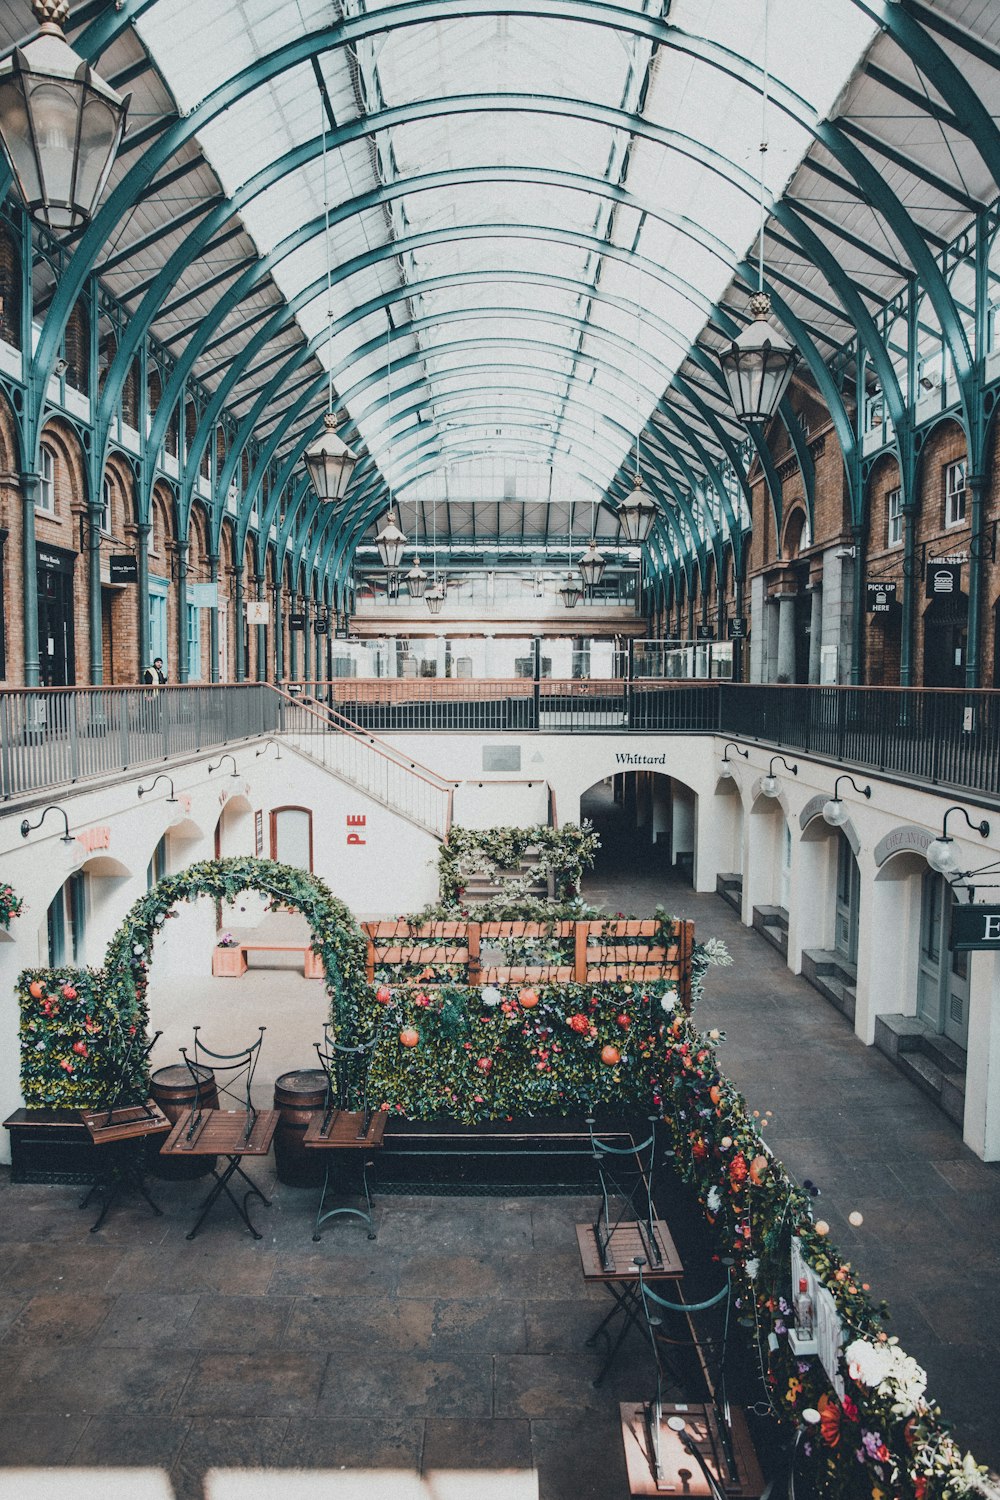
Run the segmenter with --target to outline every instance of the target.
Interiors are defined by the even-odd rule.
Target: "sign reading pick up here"
[[[950,948],[954,951],[977,951],[995,949],[1000,951],[1000,905],[973,904],[953,907]]]

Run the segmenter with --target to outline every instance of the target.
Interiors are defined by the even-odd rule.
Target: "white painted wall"
[[[548,784],[543,780],[526,781],[521,779],[495,777],[488,779],[482,778],[475,780],[463,781],[454,790],[454,822],[460,826],[482,829],[503,826],[531,826],[548,821]]]

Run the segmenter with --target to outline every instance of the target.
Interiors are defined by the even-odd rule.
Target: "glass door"
[[[860,892],[860,872],[852,849],[845,835],[841,831],[838,835],[838,859],[835,928],[835,950],[852,965],[857,963]]]
[[[968,1042],[969,956],[966,952],[951,952],[949,948],[954,895],[942,875],[927,870],[922,882],[921,923],[917,1007],[918,1017],[935,1033],[942,1034],[964,1049]]]

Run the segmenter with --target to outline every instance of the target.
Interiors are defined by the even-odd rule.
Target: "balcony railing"
[[[373,739],[378,732],[439,731],[648,734],[716,734],[853,766],[902,781],[946,788],[982,799],[1000,799],[1000,691],[731,684],[725,681],[567,680],[341,679],[284,690],[265,684],[147,688],[23,689],[0,692],[0,795],[6,800],[80,781],[152,766],[170,759],[269,734],[286,734],[328,769],[444,838],[450,820],[451,784],[388,742]]]

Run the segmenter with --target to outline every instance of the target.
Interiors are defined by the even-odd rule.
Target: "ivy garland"
[[[8,930],[11,920],[22,913],[24,906],[23,898],[17,895],[9,884],[2,884],[0,888],[0,926]]]
[[[365,974],[366,943],[349,910],[317,876],[298,868],[248,856],[200,862],[161,880],[134,904],[108,945],[101,971],[30,970],[20,974],[17,987],[21,1006],[22,1086],[26,1103],[51,1107],[93,1107],[107,1100],[104,1086],[122,1060],[129,1038],[148,1027],[147,974],[156,936],[179,903],[203,896],[232,902],[245,889],[260,892],[278,903],[295,907],[307,920],[312,936],[310,947],[323,961],[333,1023],[342,1034],[353,1034],[367,989]],[[129,1081],[131,1103],[145,1096],[149,1075],[143,1061]],[[91,1038],[110,1037],[107,1048],[95,1046]],[[79,993],[68,999],[65,985]]]
[[[478,829],[453,826],[439,856],[440,899],[446,906],[459,902],[470,877],[481,875],[502,886],[507,900],[521,904],[531,881],[540,876],[554,875],[557,900],[569,899],[578,894],[583,872],[593,864],[600,840],[590,823],[586,820],[581,824],[566,823],[559,830],[543,825]],[[521,860],[532,855],[530,878],[521,871]]]

